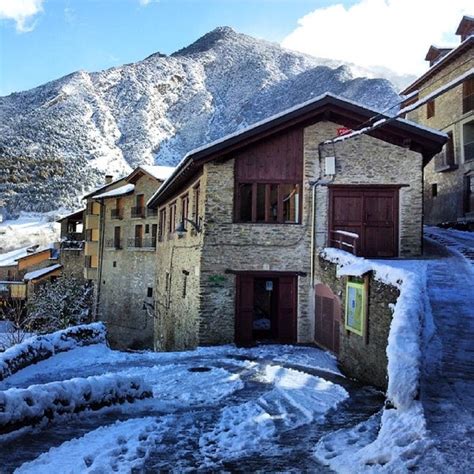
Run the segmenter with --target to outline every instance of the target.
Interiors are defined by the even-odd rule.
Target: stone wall
[[[136,194],[144,194],[146,202],[158,188],[160,183],[146,174],[138,180],[133,193],[123,197],[123,219],[112,219],[110,211],[116,207],[116,198],[105,199],[101,217],[103,229],[100,239],[100,259],[97,288],[98,301],[96,319],[106,322],[109,341],[112,347],[138,349],[153,348],[154,330],[154,312],[153,308],[155,279],[155,250],[154,246],[134,247],[135,225],[143,225],[143,238],[151,241],[151,226],[159,224],[157,216],[131,217],[131,209],[136,206]],[[121,227],[121,249],[115,249],[113,243],[115,227]],[[145,234],[145,227],[148,223],[150,232]],[[150,287],[153,296],[147,296]]]
[[[390,305],[395,304],[399,295],[398,289],[375,280],[370,272],[367,276],[368,282],[367,329],[367,334],[365,338],[345,329],[344,324],[344,307],[347,277],[336,277],[337,265],[319,257],[317,276],[321,282],[331,288],[332,292],[337,295],[341,303],[342,320],[340,326],[340,348],[338,358],[344,374],[385,390],[387,386],[387,367],[388,361],[386,351],[392,316]]]
[[[424,184],[425,220],[429,225],[447,221],[454,221],[464,215],[464,175],[469,172],[474,173],[474,161],[468,162],[464,160],[462,149],[462,124],[468,119],[474,120],[474,111],[463,114],[463,101],[462,92],[464,86],[460,85],[444,94],[435,100],[435,113],[433,117],[427,118],[427,105],[407,114],[408,119],[439,130],[453,133],[455,158],[458,168],[441,172],[435,170],[435,157],[431,160],[425,168],[424,175]],[[474,67],[474,57],[472,48],[441,69],[423,85],[420,95],[420,99]],[[432,195],[432,184],[437,184],[437,196]]]
[[[187,233],[180,238],[176,233],[165,232],[162,241],[157,244],[156,260],[155,333],[154,344],[156,350],[182,350],[196,347],[199,342],[199,325],[202,303],[200,288],[203,233],[198,233],[193,229],[191,224],[187,223]],[[181,197],[187,194],[190,200],[188,218],[198,223],[204,212],[204,198],[206,186],[206,176],[200,176],[187,186],[180,195],[175,196],[162,206],[167,212],[166,224],[168,227],[168,204],[176,200],[177,204],[176,224],[181,222]],[[196,207],[194,189],[199,184],[200,191],[199,214],[196,219],[195,211]]]
[[[63,265],[62,274],[65,276],[71,276],[79,280],[84,280],[84,248],[73,249],[75,248],[61,248],[60,253],[59,263]]]

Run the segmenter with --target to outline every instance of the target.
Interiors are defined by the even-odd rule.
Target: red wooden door
[[[237,278],[236,306],[235,325],[235,344],[242,346],[247,346],[253,344],[253,324],[254,302],[254,277],[247,275],[238,275]]]
[[[360,236],[357,242],[358,255],[366,257],[393,257],[398,255],[398,187],[362,186],[335,186],[330,188],[330,197],[329,238],[332,238],[332,231],[341,230],[355,233]]]
[[[297,276],[283,276],[279,278],[278,297],[278,343],[290,344],[296,342],[297,302]]]
[[[320,345],[336,354],[339,352],[339,335],[341,319],[341,308],[339,300],[326,285],[318,284],[315,288],[315,342]]]

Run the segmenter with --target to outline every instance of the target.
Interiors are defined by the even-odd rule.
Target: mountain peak
[[[188,46],[179,50],[172,54],[172,56],[181,56],[205,52],[213,48],[219,42],[225,40],[226,41],[237,38],[241,35],[229,26],[220,26],[207,33]]]

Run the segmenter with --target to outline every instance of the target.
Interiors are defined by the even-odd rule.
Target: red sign
[[[344,127],[339,127],[341,128],[337,128],[337,136],[342,136],[351,133],[352,131],[351,129]]]

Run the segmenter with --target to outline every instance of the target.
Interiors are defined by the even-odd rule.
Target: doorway
[[[235,342],[239,345],[251,345],[257,342],[290,343],[296,342],[297,294],[297,277],[293,275],[260,272],[262,273],[244,273],[237,275],[236,293]]]

